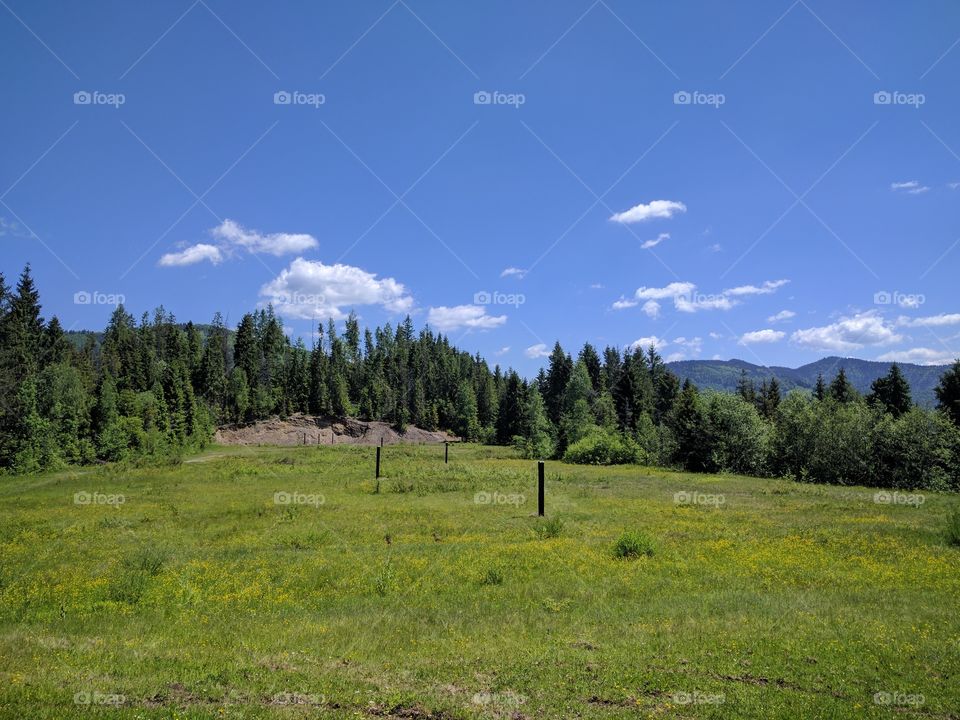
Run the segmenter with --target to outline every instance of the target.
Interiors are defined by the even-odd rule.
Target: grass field
[[[750,718],[958,717],[960,707],[960,552],[944,544],[941,526],[955,498],[928,492],[920,505],[877,504],[873,491],[729,476],[703,476],[632,467],[599,469],[547,463],[547,520],[536,518],[535,464],[496,447],[457,446],[445,467],[442,447],[386,447],[380,486],[373,481],[373,447],[214,448],[179,465],[157,468],[88,468],[34,477],[4,478],[0,484],[0,711],[3,717],[192,717],[609,718],[633,717]],[[640,532],[652,541],[653,555],[617,559],[614,545],[624,532]]]

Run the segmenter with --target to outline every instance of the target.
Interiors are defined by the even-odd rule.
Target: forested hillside
[[[689,379],[703,389],[734,391],[744,370],[750,379],[759,384],[763,380],[775,376],[785,392],[794,389],[813,390],[819,375],[833,377],[840,368],[844,368],[847,377],[857,391],[864,394],[869,393],[873,382],[889,373],[894,363],[830,356],[796,368],[757,365],[741,360],[689,360],[670,362],[667,366],[682,380]],[[926,407],[934,407],[937,401],[935,391],[940,378],[949,366],[927,366],[908,363],[898,363],[899,368],[911,387],[914,401]]]

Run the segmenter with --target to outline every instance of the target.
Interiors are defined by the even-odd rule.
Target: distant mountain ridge
[[[859,392],[867,394],[874,379],[887,374],[893,363],[832,356],[795,368],[756,365],[742,360],[690,360],[670,362],[667,366],[682,380],[689,379],[702,389],[734,391],[743,371],[757,384],[772,377],[776,377],[784,393],[796,388],[812,390],[815,386],[818,375],[822,373],[828,383],[843,366],[849,380]],[[949,365],[926,366],[908,363],[897,363],[910,385],[914,402],[932,408],[936,403],[934,391],[942,374],[948,369]]]

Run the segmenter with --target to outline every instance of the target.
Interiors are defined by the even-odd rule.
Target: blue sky
[[[46,310],[74,328],[102,328],[119,297],[136,316],[161,303],[181,320],[208,321],[218,309],[234,324],[249,309],[273,300],[293,333],[309,338],[314,319],[356,311],[366,325],[395,322],[410,311],[418,326],[428,321],[464,348],[533,375],[556,339],[573,351],[586,340],[600,346],[656,341],[669,359],[718,357],[795,366],[829,354],[943,363],[960,354],[960,303],[955,290],[960,251],[960,7],[954,0],[636,3],[623,0],[465,3],[410,0],[344,3],[261,3],[214,0],[126,3],[1,0],[0,7],[4,150],[0,164],[0,245],[7,282],[31,261]]]

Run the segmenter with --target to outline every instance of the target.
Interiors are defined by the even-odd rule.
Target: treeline
[[[558,458],[577,463],[645,463],[709,472],[724,471],[846,484],[957,489],[960,483],[960,361],[940,381],[937,411],[915,407],[898,366],[876,381],[869,396],[860,397],[841,370],[828,386],[822,377],[812,394],[795,391],[784,398],[775,377],[757,387],[743,376],[736,393],[704,393],[688,382],[681,386],[654,348],[597,349],[588,343],[574,357],[556,343],[546,368],[530,381],[451,346],[447,338],[426,328],[416,332],[409,317],[398,325],[362,330],[354,313],[347,318],[340,334],[331,320],[308,349],[301,339],[292,343],[270,307],[244,316],[234,331],[227,328],[218,314],[209,326],[182,324],[161,308],[137,321],[121,305],[115,309],[99,344],[90,336],[79,346],[69,342],[56,318],[43,321],[38,294],[27,266],[12,293],[0,274],[0,467],[24,473],[74,463],[169,455],[207,443],[217,425],[302,413],[389,421],[401,431],[409,422],[428,430],[445,429],[471,441],[513,445],[525,457]]]

